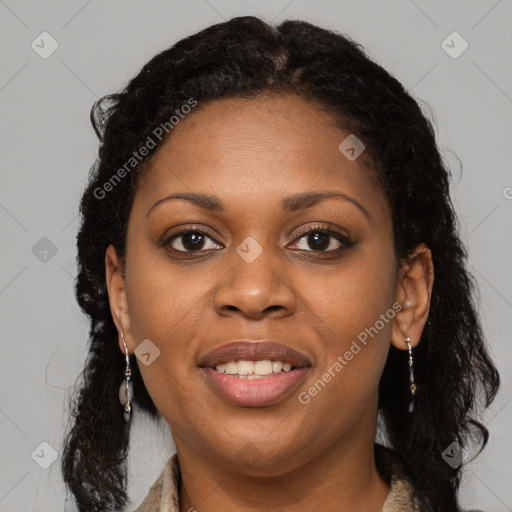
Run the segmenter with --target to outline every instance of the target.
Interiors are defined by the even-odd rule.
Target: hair
[[[70,398],[73,423],[66,434],[62,460],[62,473],[80,511],[120,511],[127,503],[127,459],[130,427],[124,420],[118,396],[125,360],[117,341],[117,333],[110,310],[105,277],[105,250],[112,243],[124,263],[127,223],[137,187],[147,163],[162,144],[153,131],[193,98],[199,105],[190,115],[212,100],[227,98],[253,98],[263,93],[296,94],[325,108],[342,126],[363,141],[374,172],[391,205],[396,261],[408,257],[421,242],[431,249],[435,271],[429,318],[414,354],[417,391],[414,412],[408,413],[409,395],[407,353],[391,347],[379,387],[379,411],[384,424],[387,442],[396,452],[425,510],[459,511],[457,496],[463,464],[454,468],[443,460],[441,454],[453,441],[464,447],[475,442],[482,449],[488,441],[488,431],[479,416],[495,397],[501,380],[487,350],[477,311],[476,282],[467,269],[467,252],[458,235],[458,222],[449,194],[450,173],[437,148],[432,123],[423,115],[417,102],[394,77],[368,57],[362,47],[346,36],[302,21],[285,21],[276,27],[249,15],[216,24],[182,40],[152,58],[121,92],[103,97],[91,109],[91,121],[100,141],[99,153],[80,203],[81,223],[77,238],[78,275],[75,284],[76,298],[83,312],[90,317],[88,356],[80,376],[81,384],[77,398]],[[153,420],[161,418],[144,384],[137,364],[132,365],[135,411],[147,412]],[[157,143],[121,180],[112,181],[114,176],[150,137]],[[112,185],[107,193],[99,192],[109,180]]]

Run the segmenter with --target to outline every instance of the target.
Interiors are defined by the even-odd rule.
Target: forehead
[[[147,201],[157,200],[165,193],[198,191],[213,193],[229,202],[247,205],[254,199],[260,203],[274,203],[277,198],[312,190],[338,189],[362,198],[369,197],[376,207],[385,207],[386,199],[384,193],[376,183],[373,174],[361,157],[351,161],[338,147],[351,134],[341,128],[334,118],[316,103],[294,95],[265,94],[251,99],[231,98],[200,104],[172,130],[150,161],[139,191]]]

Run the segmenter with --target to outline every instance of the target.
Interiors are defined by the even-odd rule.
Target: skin
[[[123,354],[122,330],[130,353],[147,337],[162,351],[150,366],[139,365],[147,390],[172,430],[183,475],[179,493],[181,511],[256,510],[294,511],[335,509],[367,512],[380,510],[390,490],[375,468],[373,447],[376,429],[378,385],[390,345],[406,351],[405,335],[415,347],[427,320],[433,280],[431,251],[422,244],[408,260],[398,262],[393,249],[391,211],[385,194],[377,185],[361,157],[351,162],[337,148],[347,135],[321,107],[296,96],[263,94],[255,99],[227,99],[203,105],[178,124],[154,156],[135,197],[128,225],[125,268],[111,245],[106,252],[106,275],[112,314],[119,332],[119,347]],[[215,393],[197,364],[202,355],[235,339],[272,339],[299,350],[313,363],[303,383],[285,399],[274,405],[253,408],[232,405]],[[349,349],[356,337],[396,303],[405,306],[308,404],[300,404],[296,395],[312,386]],[[331,198],[299,211],[284,212],[281,202],[286,196],[321,191],[337,191],[360,203],[366,214],[351,201]],[[177,192],[212,194],[224,203],[224,211],[211,211],[184,200],[165,200],[148,212],[157,201]],[[179,237],[164,247],[161,242],[194,223],[210,231],[199,252],[190,250],[190,237]],[[332,227],[350,235],[351,246],[330,237],[322,250],[298,230],[311,227],[315,233]],[[254,262],[248,264],[235,250],[250,235],[264,250]],[[254,463],[247,463],[247,453],[256,452]]]

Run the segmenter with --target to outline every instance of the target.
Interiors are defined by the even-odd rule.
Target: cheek
[[[330,268],[327,273],[324,268],[314,275],[298,274],[297,281],[303,297],[307,297],[307,308],[311,311],[313,319],[318,318],[320,326],[324,326],[326,334],[326,345],[341,350],[367,328],[373,326],[380,316],[392,308],[395,289],[396,272],[393,252],[384,250],[374,251],[369,247],[352,253],[339,265]],[[391,323],[387,323],[379,328],[389,334]]]
[[[148,339],[156,346],[158,355],[148,366],[137,360],[145,385],[160,412],[169,407],[169,402],[173,402],[173,407],[179,406],[187,389],[187,379],[196,369],[194,364],[193,341],[197,336],[198,328],[205,321],[203,312],[208,300],[208,293],[215,281],[213,276],[206,276],[203,272],[200,279],[191,271],[171,272],[168,263],[161,255],[141,244],[132,244],[131,252],[127,255],[126,268],[126,284],[130,310],[131,333],[136,347]]]
[[[393,250],[383,251],[381,246],[380,251],[365,250],[354,254],[342,264],[326,274],[320,272],[315,279],[315,286],[308,286],[308,306],[311,312],[311,321],[316,322],[322,339],[322,355],[315,371],[313,386],[304,390],[303,401],[311,400],[319,408],[340,407],[356,417],[357,411],[362,412],[376,396],[379,381],[389,349],[392,324],[395,314],[393,306],[395,286],[395,266]],[[378,259],[371,255],[378,254]]]
[[[130,316],[133,335],[136,343],[146,338],[150,338],[156,343],[162,344],[166,348],[171,345],[170,340],[180,338],[175,335],[188,324],[197,320],[198,313],[207,291],[211,285],[203,273],[200,279],[195,277],[194,272],[189,269],[171,272],[169,264],[161,253],[152,248],[145,247],[142,243],[135,246],[127,257],[126,274],[126,283],[131,312]]]

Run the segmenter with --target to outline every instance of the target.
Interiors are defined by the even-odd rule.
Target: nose
[[[253,319],[260,319],[266,317],[277,319],[292,315],[297,309],[297,299],[291,288],[283,268],[273,260],[269,250],[265,250],[255,261],[248,263],[235,254],[234,261],[230,262],[231,268],[218,284],[214,293],[214,306],[217,313],[222,316],[242,316]]]

